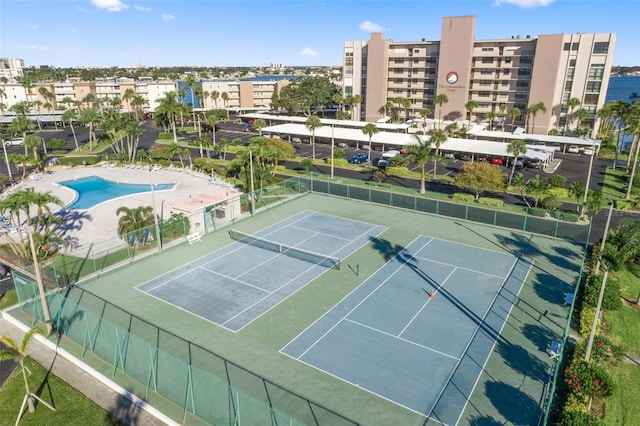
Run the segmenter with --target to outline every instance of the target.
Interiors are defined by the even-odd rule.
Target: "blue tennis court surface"
[[[235,242],[181,267],[138,286],[137,289],[161,300],[236,332],[327,270],[325,266],[285,254],[271,251],[241,242]],[[388,228],[311,211],[304,211],[254,234],[259,237],[302,250],[336,258],[345,258]]]
[[[530,261],[507,254],[428,237],[420,236],[326,314],[285,347],[282,352],[327,373],[444,424],[456,424],[471,394],[532,265]]]

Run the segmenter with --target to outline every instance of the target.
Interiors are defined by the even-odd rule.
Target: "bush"
[[[409,174],[409,169],[406,167],[396,167],[392,166],[386,168],[386,173],[390,175],[401,176],[408,176]]]
[[[300,163],[303,168],[307,171],[313,166],[313,161],[309,158],[303,158]],[[338,161],[337,159],[334,159],[334,165],[337,165]],[[326,161],[330,163],[330,159],[326,159],[328,160]]]
[[[614,360],[618,361],[622,359],[625,353],[624,348],[614,344],[607,338],[604,336],[595,335],[594,338],[590,358],[595,362],[601,363]],[[584,359],[586,352],[587,340],[583,339],[578,342],[574,351],[573,359]]]
[[[566,184],[566,178],[563,176],[559,175],[555,175],[551,177],[548,180],[549,185],[553,188],[564,188]]]
[[[603,259],[611,270],[618,270],[620,267],[620,258],[617,247],[612,244],[606,244],[603,251]]]
[[[173,133],[171,132],[161,132],[158,134],[158,138],[162,140],[172,140],[173,138]]]
[[[626,200],[616,200],[615,203],[615,208],[624,210],[631,209],[633,206],[634,208],[634,203],[632,201]]]
[[[479,204],[488,206],[493,207],[501,207],[504,205],[504,201],[501,199],[492,198],[488,197],[479,197],[478,202]]]
[[[473,194],[461,193],[455,193],[452,195],[452,199],[457,201],[468,202],[472,202],[475,200],[475,196]]]
[[[565,188],[548,188],[546,194],[549,196],[553,196],[561,198],[567,198],[568,196],[568,190]]]
[[[71,157],[67,156],[60,159],[60,164],[63,165],[94,165],[102,160],[101,156],[75,156]]]
[[[563,412],[565,413],[584,414],[588,414],[588,406],[587,402],[581,397],[571,392],[567,396],[566,402],[563,408]]]
[[[337,159],[342,159],[347,157],[347,155],[344,149],[338,148],[336,149],[334,149],[334,158]]]
[[[583,412],[573,412],[564,410],[560,415],[557,424],[559,426],[582,426],[587,425],[600,426],[604,426],[605,424],[599,417],[591,415],[587,413]]]
[[[580,315],[579,331],[581,335],[586,336],[590,334],[593,323],[595,316],[595,308],[587,305],[583,305],[581,310]],[[600,334],[599,333],[601,326],[600,319],[596,326],[596,334]]]
[[[558,220],[575,223],[576,222],[581,218],[578,214],[566,212],[556,211],[553,212],[550,212],[551,216]]]
[[[565,376],[564,378],[571,392],[588,399],[589,398],[599,399],[610,396],[615,388],[615,384],[611,377],[603,366],[593,362],[588,362],[581,360],[570,365],[564,370]]]
[[[50,150],[62,150],[66,145],[66,141],[62,139],[58,138],[53,138],[46,141],[46,147]]]
[[[218,170],[221,163],[220,160],[203,157],[200,157],[193,160],[194,167],[198,170],[204,171],[208,173],[213,169]]]
[[[562,206],[562,202],[558,197],[554,196],[548,196],[541,201],[541,207],[542,207],[549,210],[555,210],[561,207]]]
[[[620,289],[620,286],[618,282],[611,279],[608,279],[606,284],[601,307],[604,310],[614,310],[619,309],[622,305]],[[602,282],[603,276],[593,274],[588,277],[585,287],[584,294],[584,306],[596,307]]]
[[[529,208],[527,211],[530,215],[538,217],[545,217],[547,213],[548,212],[544,209],[536,208]]]

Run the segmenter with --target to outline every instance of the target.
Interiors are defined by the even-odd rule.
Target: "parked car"
[[[455,159],[455,154],[451,152],[445,152],[444,154],[444,158],[447,159]]]
[[[495,157],[491,158],[491,163],[497,165],[504,165],[504,162],[502,158],[498,157]]]
[[[253,130],[251,125],[250,125],[246,124],[248,125],[243,126],[242,131],[245,132],[251,132]]]
[[[530,158],[526,163],[526,167],[531,168],[539,169],[542,168],[543,163],[541,162],[543,161],[537,158]]]
[[[522,169],[524,166],[524,164],[522,160],[518,159],[515,162],[515,168],[518,169]],[[507,163],[507,166],[510,167],[513,165],[513,158],[510,158]]]
[[[583,154],[586,155],[593,155],[594,153],[594,149],[591,147],[585,147],[583,151]]]
[[[368,160],[368,156],[365,154],[355,154],[355,155],[351,157],[348,161],[349,163],[354,164],[362,164],[367,162]]]
[[[568,153],[579,154],[580,152],[580,151],[579,147],[575,145],[570,145],[572,146],[569,146],[567,151]]]
[[[298,137],[293,137],[291,140],[292,143],[302,143],[302,139]]]
[[[390,150],[384,153],[383,153],[380,159],[377,164],[378,167],[386,167],[390,165],[392,159],[401,155],[400,151],[396,150]]]
[[[14,139],[7,140],[4,142],[5,146],[19,146],[23,145],[24,141],[24,138],[12,138]]]
[[[346,148],[349,146],[346,143],[342,142],[340,143],[339,143],[336,145],[340,148]]]

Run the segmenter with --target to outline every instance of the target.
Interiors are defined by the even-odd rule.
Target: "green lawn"
[[[640,388],[637,381],[640,376],[640,366],[625,362],[618,362],[618,364],[607,366],[617,385],[614,395],[605,400],[605,415],[604,420],[606,425],[625,425],[640,424],[640,412],[636,408],[640,403]],[[605,313],[605,319],[607,327],[607,336],[615,343],[623,346],[627,353],[640,355],[640,311],[628,306],[624,306],[619,310]],[[631,265],[614,272],[620,283],[622,295],[625,299],[635,301],[640,291],[640,265]]]
[[[0,296],[0,310],[1,310],[14,305],[18,303],[17,293],[16,293],[15,289],[13,289],[1,295]]]
[[[21,426],[64,425],[82,424],[86,426],[93,425],[122,425],[119,421],[82,394],[31,359],[27,359],[26,364],[31,373],[28,380],[32,392],[49,404],[55,407],[57,411],[52,411],[43,405],[36,402],[36,411],[32,413],[25,412],[20,422]],[[25,388],[20,370],[16,369],[8,381],[0,390],[0,422],[4,425],[13,424],[16,418],[25,394]]]

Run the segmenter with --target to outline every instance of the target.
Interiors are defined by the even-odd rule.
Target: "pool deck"
[[[117,235],[118,217],[115,211],[120,207],[153,206],[155,197],[155,207],[157,214],[165,219],[172,214],[171,204],[178,205],[186,199],[194,198],[221,188],[228,189],[232,187],[210,182],[210,177],[182,169],[163,169],[151,171],[147,168],[115,167],[92,166],[94,167],[50,168],[49,172],[36,175],[34,179],[29,177],[21,183],[20,189],[32,188],[39,192],[50,192],[61,199],[64,205],[74,202],[76,192],[59,184],[59,182],[91,176],[97,176],[120,183],[143,184],[175,184],[173,189],[141,193],[112,199],[99,204],[87,210],[73,211],[68,212],[65,217],[66,228],[64,236],[68,243],[67,251],[85,250],[92,245],[100,246],[100,251],[124,244]],[[198,223],[192,223],[192,230],[203,232],[202,225]],[[57,206],[50,206],[53,212],[63,210]],[[11,233],[1,236],[5,240]],[[31,215],[36,215],[35,208]]]

